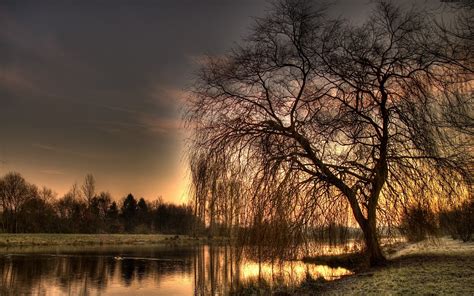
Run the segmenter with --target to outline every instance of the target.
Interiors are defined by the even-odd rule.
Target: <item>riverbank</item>
[[[210,242],[207,238],[203,237],[199,238],[182,235],[145,234],[0,234],[0,247],[14,247],[37,246],[70,246],[93,245],[136,245],[151,244],[180,243],[187,244],[191,243]],[[219,242],[223,239],[213,238],[211,242]]]
[[[388,256],[389,262],[386,267],[374,268],[330,282],[323,283],[319,280],[307,281],[296,294],[308,295],[318,294],[329,295],[407,295],[474,295],[474,242],[465,243],[446,238],[441,238],[407,245]]]

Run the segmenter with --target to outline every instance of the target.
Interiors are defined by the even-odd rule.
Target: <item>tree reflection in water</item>
[[[309,273],[313,278],[322,277],[328,280],[350,273],[347,269],[305,264],[299,261],[274,263],[260,263],[251,260],[240,250],[225,246],[190,246],[186,247],[168,246],[134,246],[130,247],[107,247],[66,250],[51,249],[21,253],[17,250],[0,250],[0,276],[1,282],[0,295],[32,294],[37,295],[89,295],[93,294],[110,295],[122,293],[139,293],[143,295],[167,295],[171,293],[175,295],[226,295],[240,286],[253,281],[264,281],[268,285],[298,285]]]

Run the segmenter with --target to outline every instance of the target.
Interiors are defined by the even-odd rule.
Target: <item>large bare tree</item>
[[[225,56],[210,57],[202,68],[193,90],[185,117],[194,132],[190,148],[190,158],[197,204],[212,204],[212,216],[216,211],[215,201],[228,195],[219,193],[219,184],[239,184],[239,188],[244,188],[239,205],[251,204],[253,210],[240,213],[244,216],[252,212],[251,224],[274,219],[297,219],[302,226],[321,208],[343,210],[347,204],[362,231],[370,264],[374,265],[385,262],[377,232],[378,214],[396,209],[406,198],[419,194],[426,195],[455,187],[471,177],[472,159],[472,135],[454,137],[443,118],[443,102],[455,93],[471,91],[472,67],[472,53],[447,44],[429,16],[413,9],[403,10],[387,2],[379,1],[369,19],[358,27],[340,19],[332,20],[326,17],[324,8],[313,1],[286,0],[277,2],[267,16],[257,20],[252,33],[241,45]],[[463,97],[472,102],[472,95]],[[291,231],[283,225],[281,229]],[[466,139],[471,146],[466,147]]]

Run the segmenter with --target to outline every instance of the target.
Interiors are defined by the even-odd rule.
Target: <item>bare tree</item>
[[[421,187],[427,190],[452,193],[453,184],[463,184],[460,175],[469,175],[468,164],[472,164],[472,154],[460,155],[442,134],[440,103],[446,91],[467,89],[472,77],[472,52],[449,51],[429,17],[415,10],[405,11],[385,1],[378,2],[369,20],[361,26],[354,26],[343,20],[330,20],[325,16],[324,9],[309,1],[288,0],[277,2],[268,16],[257,21],[252,33],[242,45],[225,56],[210,58],[200,72],[185,117],[194,132],[189,152],[197,203],[216,194],[216,183],[226,183],[230,175],[241,184],[242,216],[252,217],[239,223],[267,225],[271,221],[298,221],[286,230],[297,234],[313,218],[321,213],[334,213],[348,205],[355,220],[362,230],[370,264],[375,265],[385,262],[377,232],[378,213],[387,215],[384,223],[393,223],[388,213],[394,213],[407,198],[414,198]]]
[[[38,192],[38,198],[43,201],[47,203],[53,203],[56,199],[58,194],[51,189],[45,186],[43,186]]]
[[[88,173],[85,177],[83,185],[81,187],[82,194],[88,206],[90,206],[93,198],[94,198],[95,194],[95,179],[93,175]]]
[[[23,177],[18,173],[14,172],[10,172],[0,179],[0,198],[2,209],[2,221],[4,230],[11,232],[18,232],[18,214],[25,203],[33,198],[37,195],[37,190],[36,186],[27,183]]]

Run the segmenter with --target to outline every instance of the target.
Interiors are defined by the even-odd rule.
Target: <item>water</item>
[[[280,284],[295,285],[302,282],[308,273],[314,278],[323,277],[327,280],[336,279],[351,272],[343,268],[331,268],[327,266],[307,264],[297,261],[277,263],[259,263],[249,259],[243,254],[239,255],[235,248],[223,246],[122,246],[72,247],[64,248],[42,247],[18,249],[0,249],[0,295],[226,295],[237,286],[261,279],[272,285]]]

